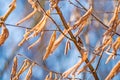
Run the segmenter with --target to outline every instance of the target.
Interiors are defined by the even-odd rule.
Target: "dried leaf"
[[[32,12],[24,18],[15,24],[18,25],[22,23],[32,17],[37,11],[37,9],[34,9],[33,12]]]
[[[3,43],[4,45],[4,43],[8,37],[9,36],[9,32],[4,23],[2,23],[2,31],[0,35],[0,47]]]
[[[55,41],[56,37],[56,31],[54,31],[51,37],[47,48],[46,47],[46,52],[43,58],[43,60],[46,60],[51,53],[51,50]]]
[[[31,63],[30,62],[28,59],[25,59],[20,69],[16,75],[16,76],[19,80],[19,77],[25,70],[29,68]]]
[[[68,51],[71,47],[70,42],[68,39],[66,42],[64,54],[67,55]]]
[[[102,45],[96,48],[96,49],[94,50],[99,52],[100,51],[104,51],[106,47],[111,46],[112,42],[112,36],[104,36],[102,41]]]
[[[45,28],[45,25],[47,21],[48,18],[45,14],[42,19],[43,20],[39,20],[41,21],[34,27],[36,28],[31,29],[30,32],[34,32],[27,38],[27,40],[36,36]]]
[[[92,13],[92,9],[93,9],[91,6],[90,9],[79,19],[76,23],[75,21],[74,28],[75,28],[81,24],[82,24],[87,21],[87,20],[91,14]]]
[[[86,68],[95,60],[96,56],[97,55],[93,56],[93,58],[88,62],[90,63],[87,63],[84,67],[77,71],[77,74],[79,74],[84,71],[86,71]],[[87,57],[86,56],[86,58],[87,58]]]
[[[62,74],[63,78],[65,78],[69,76],[67,75],[71,75],[69,74],[74,73],[83,62],[81,58],[81,60],[79,62],[72,67],[70,68]]]
[[[117,6],[114,10],[113,16],[109,22],[108,25],[109,27],[112,23],[113,25],[113,23],[117,18],[118,20],[118,15],[119,13],[118,12],[119,10]]]
[[[112,38],[113,37],[109,36],[107,38],[103,40],[102,45],[102,50],[103,50],[109,45],[112,43]]]
[[[32,69],[35,65],[34,61],[31,65],[25,78],[25,80],[30,80],[32,76]]]
[[[28,29],[26,29],[23,40],[17,45],[20,46],[27,40],[26,38],[30,35],[30,31],[29,33]]]
[[[113,50],[113,52],[116,52],[120,46],[120,37],[118,37],[115,42],[114,42],[112,46]]]
[[[65,37],[62,33],[58,38],[59,39],[55,40],[54,44],[51,50],[51,53],[53,53],[53,52],[60,44],[64,38]],[[67,31],[66,29],[62,32],[66,35],[68,32],[69,31],[73,29],[74,28],[70,27]]]
[[[117,51],[120,46],[120,38],[119,36],[113,44],[112,43],[112,48],[113,50],[111,54],[109,56],[106,61],[106,65],[114,56],[115,58]]]
[[[71,72],[73,75],[74,75],[77,70],[82,63],[87,59],[87,54],[85,52],[84,55],[83,55],[81,60],[80,58],[80,61],[72,67],[70,68],[62,74],[63,78],[69,77],[67,76],[70,75]]]
[[[14,80],[19,80],[19,76],[30,66],[30,64],[29,60],[25,59],[22,65],[22,66],[16,75],[13,79]]]
[[[105,79],[106,80],[111,80],[117,73],[118,75],[118,71],[120,70],[120,60],[112,69],[108,75]]]
[[[44,35],[44,32],[41,32],[41,35],[38,40],[28,47],[28,49],[30,49],[36,45],[36,44],[40,42]]]
[[[18,61],[17,57],[14,57],[13,62],[11,73],[11,80],[16,76],[17,71]]]
[[[17,45],[20,46],[25,42],[25,41],[38,35],[41,31],[45,29],[45,25],[47,21],[48,18],[47,15],[50,15],[50,10],[47,10],[46,13],[48,14],[43,16],[43,17],[37,25],[30,30],[25,32],[23,40]],[[36,42],[31,45],[28,49],[32,48],[33,46],[41,40],[41,38],[39,38]],[[42,35],[42,34],[41,33],[41,35]]]
[[[113,17],[111,19],[108,24],[108,26],[110,26],[108,30],[102,35],[105,36],[109,34],[113,31],[115,31],[115,33],[118,25],[118,18],[119,20],[118,13],[119,15],[118,11],[118,7],[116,7],[114,11]]]
[[[28,1],[32,6],[33,10],[34,8],[33,12],[32,12],[24,18],[15,24],[18,25],[22,23],[30,18],[38,11],[36,3],[32,0],[28,0]]]
[[[115,56],[114,53],[111,53],[107,59],[105,63],[106,64]]]
[[[86,25],[87,24],[87,20],[86,22],[82,23],[77,32],[74,34],[76,38],[79,34],[80,34]]]

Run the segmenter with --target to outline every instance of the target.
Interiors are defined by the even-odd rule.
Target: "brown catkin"
[[[34,37],[38,36],[39,33],[41,33],[41,35],[43,34],[40,32],[46,28],[45,25],[46,25],[48,19],[48,16],[47,15],[50,15],[50,10],[48,10],[46,12],[47,15],[44,14],[44,16],[42,18],[33,28],[28,31],[28,30],[25,32],[24,37],[21,42],[18,44],[18,46],[21,46],[26,40],[29,40],[30,38],[34,38]],[[36,42],[29,46],[28,49],[32,48],[34,46],[41,40],[41,38],[38,39]],[[33,15],[33,13],[30,14],[30,15],[28,15],[27,17],[20,21],[20,22],[16,23],[18,24],[29,18],[29,16]],[[32,4],[32,2],[31,1],[33,0],[29,0],[31,3]],[[34,3],[34,2],[33,3]],[[36,9],[35,9],[36,10]],[[35,12],[34,12],[35,13]]]
[[[53,52],[60,44],[65,37],[63,34],[60,34],[59,36],[55,41],[51,50],[51,53],[53,53]],[[66,30],[65,28],[63,32],[65,35],[67,35],[68,31],[72,30],[73,28],[71,26],[70,28]]]
[[[106,80],[110,80],[117,74],[120,69],[120,60],[112,69],[108,75],[105,79]]]
[[[56,31],[54,31],[51,37],[47,48],[46,47],[46,52],[43,58],[43,60],[46,60],[51,53],[51,50],[55,41],[56,37]]]
[[[64,54],[67,55],[68,51],[71,47],[70,42],[68,39],[66,42]]]
[[[113,44],[112,43],[112,48],[113,50],[111,54],[109,56],[106,61],[106,65],[113,57],[115,57],[117,53],[118,48],[119,50],[120,44],[120,38],[119,36]]]
[[[87,54],[85,52],[84,55],[83,54],[82,59],[80,59],[78,63],[77,63],[72,67],[70,68],[62,74],[63,78],[69,77],[67,76],[70,75],[72,72],[72,75],[76,74],[74,73],[78,71],[77,70],[80,66],[87,58]]]
[[[38,11],[37,8],[36,3],[32,0],[28,0],[28,1],[32,6],[33,10],[34,8],[33,12],[32,12],[24,18],[15,24],[18,25],[22,23],[30,18],[34,15],[36,15],[34,14]]]
[[[2,25],[2,31],[0,35],[0,46],[4,44],[4,43],[8,37],[9,36],[9,32],[4,23]]]
[[[11,80],[15,77],[17,72],[18,60],[16,56],[15,55],[13,62],[11,73]]]
[[[25,80],[30,80],[32,76],[32,70],[35,65],[35,63],[31,63],[33,64],[31,65],[25,78]]]
[[[18,77],[27,69],[30,67],[30,61],[27,59],[25,59],[23,63],[21,68],[20,69],[17,74]]]
[[[91,6],[90,8],[80,19],[76,22],[75,22],[74,26],[75,28],[81,24],[85,23],[91,14],[93,9]]]

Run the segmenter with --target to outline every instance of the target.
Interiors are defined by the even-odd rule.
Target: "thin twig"
[[[113,14],[115,12],[112,11],[104,11],[106,12],[102,11],[96,11],[97,14],[104,14],[102,13]],[[85,9],[76,5],[74,4],[76,3],[74,3],[69,0],[68,1],[69,3],[77,8],[81,9],[85,12],[87,10],[83,10]],[[120,13],[119,11],[118,13]],[[55,14],[54,12],[53,14]]]
[[[104,52],[104,48],[101,52],[100,57],[97,64],[95,71],[97,71],[98,68],[102,57]],[[115,20],[114,19],[113,26],[115,24]],[[118,8],[120,3],[119,2],[117,6]],[[113,36],[115,34],[113,33],[111,36]]]
[[[21,26],[10,24],[4,23],[8,26],[16,27],[28,29],[32,29],[33,28],[24,27],[26,26]],[[45,31],[58,31],[60,30],[54,29],[49,30],[45,29],[46,30],[43,30],[40,32]]]
[[[72,41],[72,39],[65,35],[61,29],[60,30],[59,26],[52,17],[50,17],[42,7],[39,1],[37,0],[38,3],[42,11],[45,15],[49,17],[49,18],[56,26],[61,33],[67,38]]]
[[[61,20],[65,28],[68,29],[69,27],[66,22],[62,13],[58,6],[55,7],[55,8],[57,12],[58,13]],[[77,41],[75,37],[74,36],[70,30],[69,32],[68,32],[71,37],[72,38],[75,45],[83,57],[84,52],[81,48],[77,43]],[[94,69],[92,65],[91,64],[89,65],[88,66],[91,72],[95,79],[95,80],[99,80],[99,79],[96,72],[94,72]],[[89,63],[89,60],[87,59],[84,61],[87,63]]]
[[[103,51],[102,49],[98,62],[97,65],[95,69],[96,72],[98,68],[101,60],[104,52]]]
[[[10,24],[4,23],[8,26],[17,27],[28,29],[32,29],[27,27],[21,26]]]
[[[109,27],[103,23],[103,21],[99,19],[96,15],[95,16],[93,12],[91,15],[99,22],[103,25],[103,28],[107,30]],[[77,6],[78,8],[82,8],[81,7],[85,10],[87,11],[87,10],[78,0],[74,0],[82,7]],[[117,35],[120,36],[120,34],[114,31],[111,32],[113,32]],[[73,5],[75,3],[73,3],[69,0],[69,3],[70,1]]]
[[[41,65],[35,61],[34,61],[28,57],[22,54],[17,54],[17,56],[22,57],[29,60],[29,61],[33,62],[38,66],[48,72],[51,72],[62,75],[62,73],[50,70],[45,66],[41,67],[43,66]],[[81,80],[83,79],[77,78],[74,79]],[[68,77],[67,77],[67,79],[73,79]]]

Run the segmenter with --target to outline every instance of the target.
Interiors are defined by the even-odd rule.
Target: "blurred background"
[[[42,40],[35,46],[32,49],[28,50],[28,46],[35,42],[39,37],[39,36],[36,37],[27,41],[20,47],[19,48],[18,44],[23,38],[23,36],[25,32],[25,28],[17,27],[19,26],[14,26],[18,21],[22,19],[26,16],[31,12],[33,11],[30,4],[25,0],[17,0],[17,4],[16,8],[8,18],[5,23],[9,31],[9,37],[6,41],[1,47],[0,45],[0,80],[8,80],[10,79],[10,75],[13,59],[17,54],[22,54],[35,61],[41,65],[41,67],[35,66],[33,70],[32,80],[44,80],[45,76],[49,73],[42,68],[42,67],[47,66],[49,70],[50,70],[62,73],[66,70],[71,67],[79,61],[80,57],[79,58],[80,55],[78,51],[72,42],[71,43],[72,46],[67,55],[64,55],[64,51],[65,45],[67,39],[65,38],[60,45],[50,57],[44,62],[43,63],[42,58],[46,50],[52,31],[46,31]],[[89,51],[89,59],[91,59],[93,55],[93,51],[96,45],[102,38],[102,34],[103,34],[105,30],[103,25],[98,22],[95,18],[91,16],[89,20],[89,24],[84,28],[83,32],[79,36],[81,37],[84,44]],[[118,2],[118,0],[79,0],[79,2],[85,6],[88,10],[91,4],[94,8],[94,14],[103,21],[104,24],[107,24],[113,15],[113,13],[114,9]],[[75,6],[69,2],[69,0],[61,0],[59,4],[59,6],[67,22],[70,22],[71,25],[77,20],[86,12],[76,1],[77,0],[70,0],[70,1],[76,5],[76,6]],[[119,61],[120,57],[119,55],[113,60],[111,60],[108,64],[104,64],[108,56],[107,54],[104,54],[100,63],[97,73],[100,79],[100,80],[104,80],[105,78],[116,63]],[[21,24],[19,25],[26,27],[31,28],[35,26],[41,19],[43,15],[43,13],[37,12],[33,17]],[[13,0],[0,0],[0,16],[3,16],[9,8],[9,3]],[[88,72],[84,72],[77,76],[77,78],[84,80],[93,80],[92,74]],[[51,15],[63,31],[64,28],[60,19],[55,10],[51,13]],[[45,10],[49,10],[49,4],[50,4],[48,0],[39,0],[39,1]],[[56,27],[49,19],[46,25],[46,26],[48,30],[51,29],[56,29]],[[18,56],[19,63],[18,65],[20,66],[25,58]],[[120,78],[120,74],[119,74],[112,79],[114,80],[119,80]],[[98,58],[97,57],[93,64],[92,64],[95,68],[97,63]],[[23,80],[24,74],[27,74],[24,71],[23,75],[20,76],[20,80]],[[117,31],[120,35],[120,28],[118,25]],[[117,35],[115,35],[113,40],[116,40]],[[57,31],[57,35],[61,34]],[[118,54],[120,54],[120,51],[118,51]],[[75,7],[79,6],[79,8]]]

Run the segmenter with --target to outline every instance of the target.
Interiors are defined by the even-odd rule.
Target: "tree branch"
[[[65,35],[61,29],[60,29],[58,24],[56,23],[52,17],[50,17],[42,7],[39,1],[37,0],[38,3],[43,13],[47,16],[48,16],[48,17],[56,26],[61,33],[62,34],[67,38],[72,41],[72,39]]]
[[[66,29],[70,28],[69,27],[67,24],[67,23],[64,18],[62,13],[58,6],[55,7],[55,8],[63,24]],[[70,36],[73,40],[74,43],[77,48],[82,56],[83,56],[84,52],[81,48],[77,43],[77,41],[75,37],[74,36],[70,30],[69,32],[68,32]],[[91,64],[87,66],[90,68],[88,69],[90,69],[93,76],[94,76],[95,80],[99,80],[97,74],[94,70],[93,66]],[[89,60],[87,59],[84,61],[87,63],[89,63]]]

